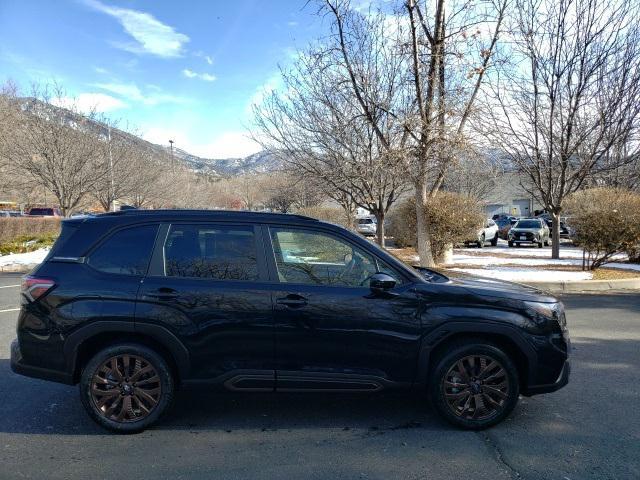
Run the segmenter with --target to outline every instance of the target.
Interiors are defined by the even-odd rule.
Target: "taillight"
[[[24,276],[22,283],[22,293],[31,301],[35,301],[44,295],[55,286],[55,282],[53,280],[45,278],[30,276]]]

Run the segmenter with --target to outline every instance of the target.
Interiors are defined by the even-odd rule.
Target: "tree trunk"
[[[415,192],[416,220],[417,246],[417,250],[420,262],[420,266],[427,267],[435,267],[435,262],[432,253],[431,246],[431,242],[427,219],[426,207],[427,197],[426,182],[421,183],[423,184],[417,186]]]
[[[376,219],[376,241],[381,248],[385,248],[385,241],[384,234],[385,236],[384,227],[384,220],[385,216],[384,212],[380,211],[374,214]]]
[[[551,213],[552,219],[552,259],[560,259],[559,251],[560,253],[560,217],[558,213],[553,212]]]

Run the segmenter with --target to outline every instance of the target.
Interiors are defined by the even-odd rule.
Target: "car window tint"
[[[253,227],[247,226],[207,225],[172,225],[164,247],[165,271],[167,276],[205,278],[219,280],[232,280],[249,281],[258,279],[258,271],[255,238]]]
[[[87,259],[87,263],[96,269],[104,272],[129,275],[145,275],[147,270],[158,227],[157,225],[144,225],[121,230],[113,234],[96,249]]]
[[[378,271],[375,259],[365,251],[357,246],[347,241],[325,233],[282,228],[270,229],[279,278],[280,282],[354,287],[367,286],[367,279]]]

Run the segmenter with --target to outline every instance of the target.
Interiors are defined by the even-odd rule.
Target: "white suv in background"
[[[375,236],[377,228],[376,218],[367,217],[365,218],[360,218],[356,220],[356,228],[357,232],[365,236]]]
[[[486,242],[489,240],[492,246],[496,246],[498,241],[498,234],[499,228],[497,224],[491,219],[486,219],[484,227],[478,230],[477,237],[475,241],[471,240],[464,242],[468,245],[474,243],[480,248],[484,247]]]

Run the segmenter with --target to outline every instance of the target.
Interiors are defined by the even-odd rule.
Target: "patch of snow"
[[[513,264],[518,265],[540,266],[549,265],[581,265],[582,260],[574,259],[562,259],[556,260],[549,258],[525,258],[511,257],[507,258],[488,255],[471,255],[455,253],[453,257],[451,265],[460,264],[484,266]]]
[[[527,282],[525,281],[571,281],[588,280],[592,279],[592,272],[574,271],[548,271],[532,269],[523,269],[504,267],[496,267],[491,269],[453,268],[449,270],[462,272],[478,276],[502,280]]]
[[[622,263],[607,263],[604,267],[620,269],[625,269],[637,271],[640,271],[640,264]]]
[[[21,265],[33,265],[41,263],[49,252],[50,248],[43,248],[31,252],[5,255],[0,257],[0,266]]]
[[[454,253],[464,254],[464,252],[475,251],[483,255],[496,253],[519,257],[529,257],[546,258],[551,259],[551,247],[538,248],[537,246],[508,247],[507,241],[500,240],[496,247],[484,247],[483,249],[463,248],[454,249]],[[567,259],[571,258],[578,259],[582,259],[583,252],[580,247],[560,245],[560,255],[561,259]],[[614,260],[625,260],[628,258],[623,254],[618,254],[613,257]]]

